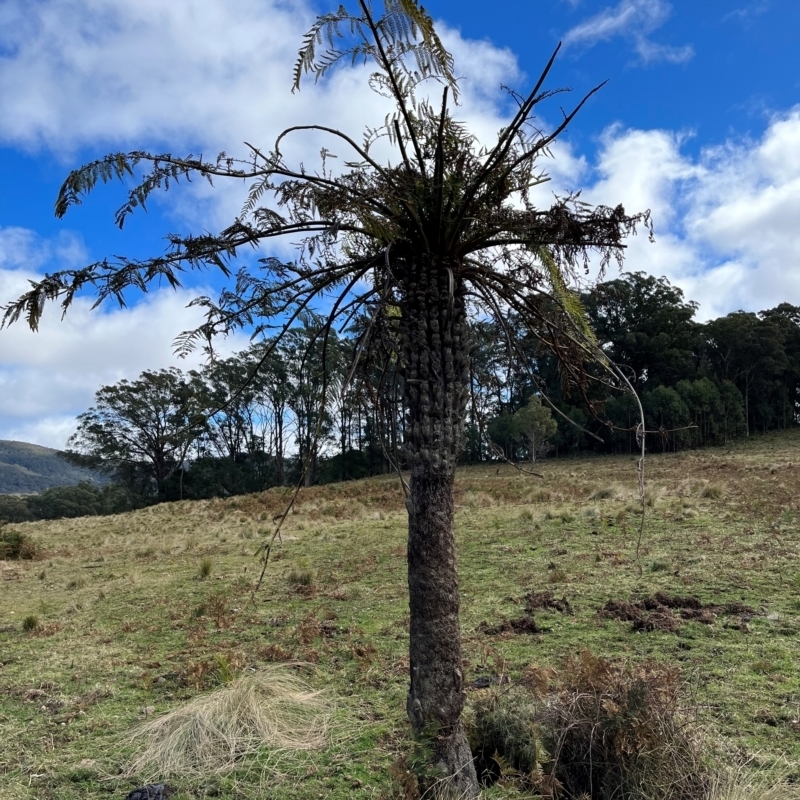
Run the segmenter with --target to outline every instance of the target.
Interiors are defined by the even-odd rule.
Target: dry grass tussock
[[[148,780],[177,776],[197,776],[228,773],[244,759],[268,749],[271,756],[316,750],[327,743],[332,710],[329,701],[321,692],[313,690],[284,666],[275,666],[239,678],[221,689],[196,697],[183,706],[141,725],[130,737],[135,741],[144,741],[144,747],[128,768],[127,773]]]
[[[718,773],[707,795],[707,800],[800,800],[800,785],[789,782],[788,774],[776,774],[770,771],[764,772],[755,772],[742,769],[737,769]]]

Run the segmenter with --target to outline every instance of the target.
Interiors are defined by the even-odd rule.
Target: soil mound
[[[631,622],[634,631],[651,631],[674,632],[680,628],[682,621],[696,621],[702,624],[713,625],[719,615],[739,615],[747,619],[758,613],[753,609],[738,601],[726,604],[703,604],[697,597],[691,596],[671,595],[665,592],[657,592],[652,596],[633,602],[616,599],[608,600],[599,613],[601,617]]]

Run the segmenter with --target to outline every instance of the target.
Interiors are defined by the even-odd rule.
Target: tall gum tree
[[[82,289],[123,303],[129,289],[146,290],[156,280],[179,286],[183,270],[213,267],[233,278],[233,261],[242,249],[288,236],[301,243],[295,263],[266,257],[255,266],[241,266],[219,300],[197,298],[207,314],[203,325],[178,337],[178,349],[183,351],[241,326],[276,341],[307,308],[328,309],[318,335],[325,346],[334,326],[347,326],[356,316],[369,320],[355,350],[355,366],[375,348],[392,361],[406,399],[404,455],[411,474],[407,487],[410,626],[410,680],[406,711],[415,734],[424,740],[432,757],[426,785],[439,795],[476,796],[480,789],[460,717],[465,699],[459,625],[459,596],[453,524],[453,490],[456,460],[463,447],[471,349],[466,316],[494,315],[505,332],[502,344],[513,356],[517,343],[502,321],[512,313],[558,357],[564,381],[584,386],[584,363],[598,353],[576,294],[571,289],[595,253],[601,267],[622,257],[625,239],[641,223],[649,226],[649,214],[628,215],[622,207],[590,207],[576,196],[558,197],[548,209],[535,206],[533,188],[547,179],[537,164],[597,86],[548,133],[532,121],[536,106],[559,91],[544,88],[555,52],[528,96],[510,94],[517,108],[491,148],[482,146],[449,112],[449,99],[459,99],[453,61],[437,35],[430,17],[415,0],[384,0],[380,10],[372,0],[359,0],[358,6],[319,17],[304,41],[294,70],[294,90],[308,73],[318,80],[344,60],[371,63],[370,87],[394,103],[394,113],[359,141],[323,124],[292,127],[281,134],[270,152],[248,144],[249,154],[238,160],[222,154],[215,160],[141,152],[111,154],[70,173],[55,204],[60,218],[100,182],[140,176],[115,218],[118,225],[155,190],[194,175],[250,181],[249,195],[238,218],[220,234],[170,235],[166,253],[143,261],[122,258],[50,275],[5,308],[4,324],[22,317],[35,329],[47,300],[59,300],[65,312]],[[323,149],[321,167],[314,172],[287,164],[281,149],[286,138],[309,130],[330,136],[334,144],[351,152],[342,172],[332,172]],[[380,163],[372,154],[388,142],[396,156]]]

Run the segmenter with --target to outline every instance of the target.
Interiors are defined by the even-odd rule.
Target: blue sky
[[[549,85],[573,87],[574,93],[542,109],[544,125],[601,80],[610,81],[580,114],[546,166],[554,179],[547,192],[582,188],[588,201],[653,210],[657,240],[652,246],[642,236],[632,242],[626,267],[666,276],[700,304],[699,318],[706,319],[740,308],[758,311],[784,301],[800,304],[800,60],[797,44],[800,4],[792,0],[611,0],[507,0],[495,4],[433,0],[427,3],[464,77],[464,103],[458,114],[488,142],[509,113],[500,83],[525,91],[560,40],[564,43]],[[115,254],[143,256],[160,252],[166,231],[215,230],[232,219],[241,203],[241,187],[191,187],[169,193],[118,232],[112,214],[122,199],[121,186],[105,187],[60,222],[51,213],[59,185],[70,169],[110,151],[140,148],[214,154],[222,149],[237,153],[244,139],[268,145],[286,124],[325,120],[358,136],[365,123],[382,121],[386,108],[366,90],[364,69],[344,69],[320,86],[305,85],[298,96],[289,94],[290,70],[301,37],[317,12],[334,6],[295,0],[0,0],[0,304],[23,291],[29,278]],[[156,292],[124,311],[108,307],[92,313],[84,301],[61,324],[57,308],[50,309],[38,335],[18,326],[0,332],[0,436],[61,447],[100,385],[173,363],[171,339],[197,319],[184,306],[198,289],[216,289],[217,283],[207,274],[181,293]],[[297,144],[295,156],[311,162],[322,141]],[[244,339],[227,342],[230,351],[244,345]]]

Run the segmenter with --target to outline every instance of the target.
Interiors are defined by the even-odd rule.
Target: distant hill
[[[0,440],[0,494],[30,494],[39,492],[52,487],[74,485],[82,481],[89,481],[99,484],[106,483],[105,478],[89,470],[73,466],[61,457],[58,450],[29,443],[13,441]]]

